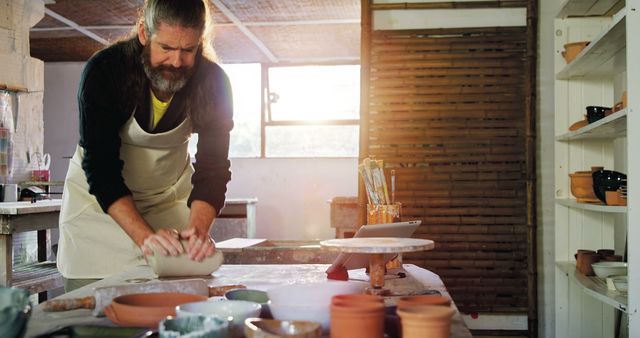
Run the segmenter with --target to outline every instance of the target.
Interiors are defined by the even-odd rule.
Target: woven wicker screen
[[[369,111],[363,119],[364,132],[369,135],[362,144],[361,155],[385,160],[386,169],[395,169],[397,177],[396,199],[402,203],[402,220],[422,219],[422,224],[413,237],[432,239],[436,244],[436,250],[405,255],[404,261],[432,270],[442,278],[459,308],[465,312],[528,312],[527,247],[527,189],[525,96],[527,37],[526,27],[396,31],[373,31],[371,36],[369,78]]]

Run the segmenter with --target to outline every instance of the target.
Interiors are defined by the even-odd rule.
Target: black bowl
[[[604,118],[605,116],[606,111],[611,109],[612,108],[597,106],[587,106],[586,109],[588,122],[591,123],[598,121],[600,119]]]
[[[626,182],[627,176],[624,174],[619,172],[608,170],[599,170],[592,173],[593,182],[593,186],[596,197],[603,202],[606,203],[605,194],[606,191],[614,191],[618,190],[621,186],[626,186]]]

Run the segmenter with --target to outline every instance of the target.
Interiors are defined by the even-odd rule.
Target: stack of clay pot
[[[596,251],[584,249],[579,249],[575,255],[576,261],[576,266],[577,270],[587,276],[596,276],[591,264],[603,261],[622,261],[622,255],[615,255],[615,251],[611,249],[600,249]]]
[[[331,338],[384,338],[384,299],[380,296],[360,294],[352,294],[350,295],[337,295],[332,298],[330,316],[330,334]]]
[[[451,305],[451,300],[445,296],[427,295],[421,295],[419,296],[410,296],[400,298],[397,303],[397,312],[401,320],[401,329],[403,338],[422,338],[426,337],[435,338],[450,338],[451,319],[455,312]]]

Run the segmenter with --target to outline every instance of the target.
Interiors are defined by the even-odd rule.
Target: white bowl
[[[288,304],[281,304],[271,303],[270,309],[274,319],[281,320],[300,320],[318,322],[321,326],[324,333],[328,332],[330,327],[330,306],[322,304],[310,305],[301,305],[297,306]]]
[[[324,305],[329,306],[333,296],[341,294],[354,294],[363,293],[365,289],[369,284],[364,282],[346,281],[329,281],[303,284],[294,284],[275,287],[266,291],[272,304],[301,306],[318,305]]]
[[[627,263],[623,262],[608,262],[603,262],[592,263],[592,267],[594,271],[597,276],[604,279],[610,276],[616,276],[627,275]]]
[[[612,278],[615,289],[621,292],[627,292],[628,288],[628,281],[627,276],[620,276]]]
[[[230,331],[232,337],[243,337],[244,323],[245,319],[252,317],[258,317],[261,310],[260,304],[254,302],[239,300],[223,300],[221,301],[205,301],[188,303],[176,306],[176,313],[177,317],[198,315],[213,315],[217,317],[226,319],[231,316]]]

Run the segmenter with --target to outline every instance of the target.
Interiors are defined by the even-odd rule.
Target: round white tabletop
[[[367,253],[374,254],[410,252],[430,250],[434,248],[434,243],[432,240],[409,238],[375,237],[364,237],[360,238],[334,239],[319,242],[321,245],[331,251],[338,251],[346,253]]]

